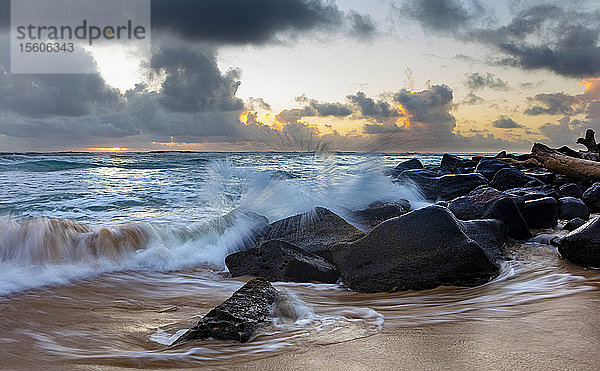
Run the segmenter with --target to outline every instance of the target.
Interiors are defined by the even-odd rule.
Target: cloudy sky
[[[0,137],[0,151],[99,150],[117,148],[124,150],[278,151],[331,149],[342,151],[452,151],[456,152],[509,150],[527,152],[535,140],[555,146],[570,144],[588,128],[600,129],[600,3],[596,0],[335,0],[152,0],[152,55],[131,55],[119,50],[92,50],[98,70],[96,74],[66,75],[14,75],[9,73],[8,36],[9,13],[8,0],[0,1]]]

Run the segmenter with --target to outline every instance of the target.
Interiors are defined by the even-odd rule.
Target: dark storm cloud
[[[585,130],[584,123],[579,120],[572,120],[567,116],[566,116],[558,120],[557,124],[549,123],[545,123],[539,127],[540,133],[547,138],[550,145],[557,146],[568,144],[572,144],[577,136],[581,135]]]
[[[372,36],[376,33],[376,27],[373,21],[370,16],[351,11],[347,17],[349,22],[350,28],[350,34],[359,38],[368,38]]]
[[[347,26],[345,22],[350,22],[351,32],[362,37],[376,31],[373,22],[366,16],[353,12],[346,16],[333,2],[317,0],[189,0],[152,0],[152,30],[172,32],[190,40],[212,41],[221,44],[262,44],[277,40],[278,35],[285,33],[292,34],[318,29],[342,29]]]
[[[477,1],[469,1],[465,3],[459,1],[449,0],[418,0],[414,1],[406,1],[400,10],[403,14],[420,22],[426,28],[438,32],[448,32],[448,30],[459,30],[470,26],[476,21],[485,15],[485,10],[481,3]]]
[[[492,122],[492,126],[497,128],[508,129],[518,128],[522,128],[523,126],[514,121],[512,118],[502,115],[498,118],[498,119]]]
[[[347,105],[335,102],[336,103],[324,102],[320,102],[314,99],[310,99],[305,96],[296,97],[296,101],[307,104],[304,108],[283,110],[276,116],[277,120],[284,123],[296,123],[303,117],[345,117],[352,114],[351,108]]]
[[[465,86],[472,90],[480,90],[485,88],[489,88],[495,90],[507,90],[510,88],[508,82],[496,77],[494,74],[488,72],[484,75],[479,73],[467,73],[464,75],[468,78],[466,79]]]
[[[224,111],[239,110],[243,109],[243,102],[235,96],[239,85],[240,71],[232,70],[222,74],[217,65],[215,55],[209,52],[180,47],[181,48],[167,48],[163,49],[152,57],[152,64],[153,68],[164,71],[166,78],[162,85],[162,97],[160,101],[167,109],[179,112]]]
[[[394,95],[394,101],[401,104],[408,112],[413,119],[419,122],[431,124],[431,127],[438,129],[444,132],[452,130],[456,124],[456,120],[449,112],[452,108],[453,94],[452,89],[445,85],[433,85],[428,89],[418,92],[410,92],[406,90],[402,90]]]
[[[81,116],[93,114],[101,114],[116,109],[122,103],[122,99],[118,91],[107,86],[102,78],[96,74],[85,74],[63,75],[50,74],[34,75],[21,75],[6,73],[0,67],[0,111],[6,113],[16,113],[28,117],[36,118],[54,116]]]
[[[396,133],[406,131],[404,128],[400,127],[394,123],[386,125],[387,124],[370,124],[368,123],[363,125],[363,133],[372,135],[377,134],[383,134]]]
[[[532,98],[528,98],[529,101],[535,104],[535,105],[526,109],[524,113],[528,115],[539,115],[548,114],[553,115],[557,114],[566,115],[572,115],[584,112],[585,108],[585,103],[588,99],[583,95],[572,96],[562,92],[560,93],[550,93],[538,94]]]
[[[315,99],[310,99],[305,94],[294,99],[298,102],[306,105],[302,108],[292,109],[287,109],[280,112],[276,117],[277,120],[283,123],[295,123],[301,120],[302,117],[345,117],[350,115],[353,113],[352,109],[348,105],[336,102],[320,102]]]
[[[456,125],[456,120],[449,112],[452,108],[452,104],[453,94],[451,89],[444,85],[434,85],[429,88],[419,92],[412,92],[404,89],[394,94],[393,97],[394,102],[401,104],[404,108],[411,124],[407,126],[398,126],[395,121],[385,120],[381,122],[364,124],[363,131],[367,134],[381,134],[399,132],[412,136],[415,141],[431,144],[435,138],[442,140],[457,140],[457,138],[452,132]],[[390,116],[394,118],[402,117],[399,111],[394,110]],[[363,97],[363,101],[371,102],[374,100]],[[368,118],[373,118],[373,115],[364,115]],[[366,110],[367,113],[373,113],[373,111]],[[364,109],[359,112],[364,114]]]
[[[516,13],[508,24],[493,26],[491,22],[482,20],[494,18],[494,14],[477,3],[455,0],[430,0],[424,1],[413,0],[405,2],[404,8],[409,10],[404,15],[416,20],[426,29],[444,36],[452,36],[461,40],[482,43],[502,52],[505,55],[492,63],[526,69],[547,69],[562,75],[576,77],[600,75],[600,48],[598,44],[600,32],[600,11],[592,0],[584,2],[590,6],[569,7],[567,2],[549,1],[544,4],[535,4],[527,6],[527,1],[515,8]],[[450,15],[445,19],[443,10],[448,11]]]
[[[347,100],[351,103],[362,117],[378,120],[383,120],[392,117],[397,117],[398,113],[390,103],[382,100],[375,100],[369,97],[363,92],[357,92],[356,94],[346,96]]]

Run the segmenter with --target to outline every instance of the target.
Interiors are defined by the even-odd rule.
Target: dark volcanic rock
[[[572,231],[580,227],[586,223],[587,222],[583,219],[579,218],[575,218],[573,219],[572,219],[566,223],[563,229],[570,231]]]
[[[559,213],[559,207],[558,202],[553,198],[547,197],[544,198],[526,201],[522,210],[522,214],[529,228],[552,228],[557,225]]]
[[[522,172],[526,175],[530,176],[539,180],[546,184],[554,184],[554,183],[556,179],[556,174],[554,173],[541,170],[531,170]]]
[[[507,229],[505,224],[499,220],[493,219],[478,219],[480,220],[464,221],[460,222],[466,235],[478,243],[492,261],[496,261],[502,259],[503,255],[502,250],[505,244],[507,236]]]
[[[483,188],[483,187],[473,191],[467,196],[456,198],[449,203],[448,207],[454,214],[458,218],[462,220],[485,219],[497,219],[504,223],[506,228],[506,232],[508,236],[516,239],[526,239],[531,237],[528,227],[517,205],[518,198],[499,191],[491,187]]]
[[[221,304],[214,308],[199,321],[197,325],[190,329],[175,341],[173,345],[188,341],[212,338],[220,340],[232,340],[246,342],[260,330],[271,323],[271,307],[278,299],[279,292],[267,281],[257,277],[247,283]]]
[[[271,223],[269,233],[265,236],[265,240],[278,240],[290,243],[312,253],[320,256],[331,262],[331,254],[329,247],[333,244],[340,242],[348,242],[356,240],[366,235],[343,219],[329,210],[321,207],[316,207],[313,211],[306,213],[297,215]]]
[[[411,182],[419,187],[424,197],[432,201],[443,200],[450,200],[457,197],[462,196],[467,194],[479,186],[487,184],[487,180],[479,174],[474,173],[464,174],[452,174],[440,176],[433,172],[428,170],[409,170],[402,173],[396,180],[398,182]]]
[[[482,218],[489,219],[497,219],[503,222],[506,226],[508,236],[519,240],[525,240],[531,237],[531,233],[528,228],[528,226],[514,200],[508,197],[506,198],[501,198],[490,205],[486,210],[482,216]]]
[[[226,257],[225,263],[232,276],[236,277],[245,275],[264,278],[270,281],[311,282],[335,283],[340,275],[335,268],[321,257],[303,250],[284,241],[271,240],[264,243],[259,247],[237,252]]]
[[[561,239],[559,243],[559,251],[563,257],[572,262],[585,267],[600,267],[600,217],[596,217],[577,229],[571,232]]]
[[[467,194],[479,186],[483,185],[487,185],[487,180],[479,174],[473,173],[467,174],[445,175],[439,178],[437,185],[439,199],[446,200],[450,200]]]
[[[413,184],[418,187],[425,198],[432,200],[436,200],[438,191],[437,188],[437,179],[439,179],[439,175],[432,171],[424,169],[419,170],[407,170],[403,172],[397,177],[395,181],[401,183],[406,183]]]
[[[510,167],[512,166],[503,161],[493,158],[482,158],[479,162],[475,170],[476,172],[480,173],[489,180],[491,181],[499,170]]]
[[[477,164],[475,161],[464,159],[454,155],[446,154],[443,155],[440,165],[440,169],[443,173],[448,174],[457,174],[471,172]]]
[[[510,196],[491,187],[482,187],[472,191],[469,195],[456,198],[449,202],[448,207],[456,217],[462,220],[469,220],[481,218],[489,206],[499,199],[506,198],[510,198]]]
[[[416,159],[411,159],[406,161],[405,161],[397,165],[393,170],[389,171],[389,175],[396,176],[397,176],[401,173],[406,170],[421,169],[423,169],[423,165],[420,160]]]
[[[504,191],[512,188],[516,188],[526,186],[542,186],[545,184],[543,182],[537,179],[527,175],[520,171],[516,169],[512,168],[505,168],[498,171],[490,183],[490,187],[491,186],[499,190]]]
[[[352,243],[345,243],[334,246],[332,250],[335,264],[339,269],[345,283],[352,289],[363,292],[375,292],[428,289],[443,285],[476,286],[487,282],[498,273],[498,268],[488,257],[479,245],[467,236],[458,221],[447,208],[436,206],[430,206],[381,223],[365,237]]]
[[[594,211],[600,211],[600,182],[596,182],[590,187],[585,191],[582,197],[583,201]]]
[[[370,205],[367,209],[353,211],[353,214],[360,223],[366,226],[373,227],[382,222],[388,219],[402,215],[410,211],[410,202],[407,208],[399,203],[391,202],[377,202]]]
[[[551,197],[557,199],[560,197],[558,192],[553,186],[547,185],[542,186],[528,187],[522,187],[509,189],[504,192],[521,197],[524,201],[538,199],[547,197]]]
[[[503,151],[500,152],[493,157],[499,158],[503,158],[507,157],[507,152],[503,150]]]
[[[559,193],[560,197],[573,197],[581,199],[583,195],[583,191],[577,184],[573,183],[568,183],[559,187]]]
[[[580,218],[586,220],[590,217],[590,210],[581,199],[576,198],[572,197],[563,197],[559,199],[559,219],[569,219]]]

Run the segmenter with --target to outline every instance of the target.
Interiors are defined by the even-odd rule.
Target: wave
[[[36,161],[20,162],[16,163],[0,164],[0,172],[13,171],[38,172],[49,172],[93,168],[98,167],[98,165],[91,163],[85,163],[68,161],[58,160],[38,160]]]
[[[318,206],[326,207],[350,221],[352,209],[364,208],[374,201],[409,199],[415,208],[426,204],[416,190],[392,183],[382,172],[380,166],[370,160],[357,164],[352,172],[342,171],[333,161],[316,157],[303,159],[305,167],[295,170],[292,177],[288,169],[260,169],[237,165],[229,160],[214,160],[206,165],[198,188],[191,199],[182,204],[174,204],[172,209],[196,213],[197,217],[186,215],[176,221],[163,224],[151,223],[158,207],[165,211],[168,203],[163,199],[142,200],[128,199],[118,201],[111,197],[107,203],[81,208],[92,215],[91,221],[106,210],[125,210],[135,208],[148,217],[127,224],[103,227],[92,226],[71,220],[51,218],[36,218],[25,220],[6,218],[0,221],[0,295],[51,284],[62,284],[100,273],[132,269],[174,270],[205,264],[223,267],[224,257],[248,246],[256,232],[270,222],[309,211]],[[223,215],[209,220],[207,215]],[[98,225],[106,225],[105,221],[100,218]]]
[[[204,264],[222,266],[225,256],[251,245],[254,237],[267,223],[267,219],[246,211],[236,211],[205,223],[199,223],[187,227],[169,228],[142,223],[138,224],[129,224],[113,227],[94,228],[71,220],[38,218],[22,221],[6,219],[0,223],[0,296],[11,293],[41,286],[65,283],[101,273],[132,269],[175,270]]]
[[[99,168],[114,168],[135,170],[170,169],[182,167],[184,165],[170,164],[159,161],[147,161],[124,163],[81,162],[77,162],[60,160],[35,160],[37,161],[17,162],[12,162],[0,164],[0,172],[18,171],[29,172],[52,172],[73,170]]]

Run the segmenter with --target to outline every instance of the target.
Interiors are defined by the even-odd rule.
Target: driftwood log
[[[587,148],[589,153],[590,152],[599,153],[600,148],[595,139],[595,134],[593,130],[591,129],[587,129],[586,133],[584,138],[578,138],[576,143],[584,145]]]
[[[541,163],[546,168],[556,173],[563,174],[573,178],[596,181],[600,180],[600,162],[573,157],[564,154],[539,143],[535,143],[532,149],[532,157]]]

